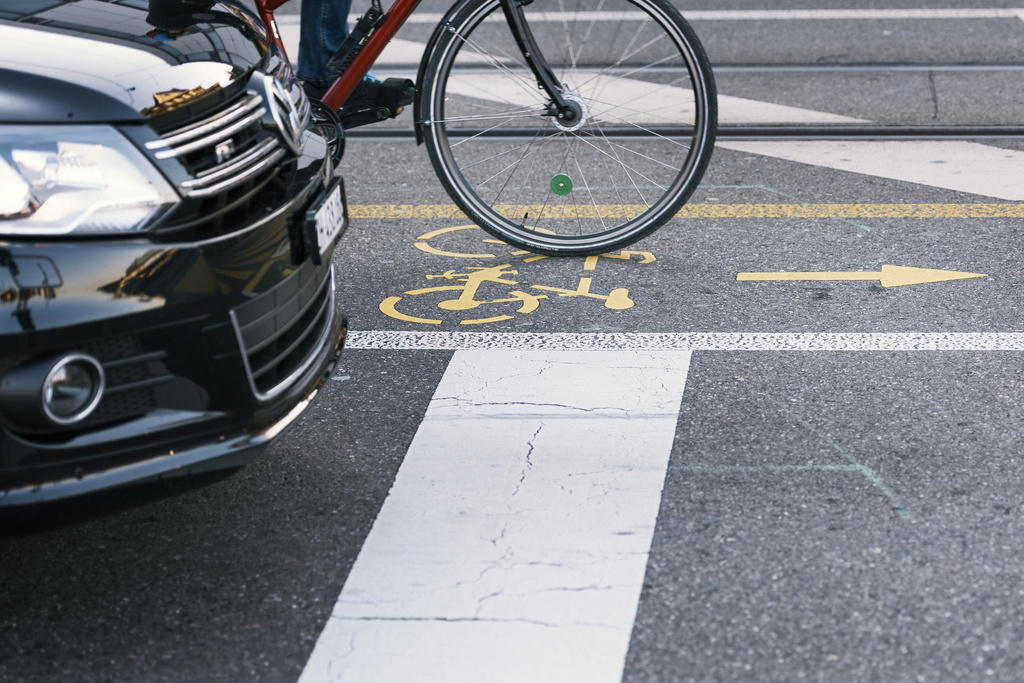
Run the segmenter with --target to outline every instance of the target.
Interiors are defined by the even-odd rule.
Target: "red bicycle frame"
[[[385,13],[381,24],[374,31],[355,57],[351,65],[335,80],[321,100],[334,111],[338,110],[360,81],[367,73],[388,44],[422,0],[396,0]],[[257,10],[261,19],[271,34],[271,39],[287,57],[273,12],[291,0],[256,0]]]
[[[332,84],[321,100],[334,111],[338,110],[418,5],[421,0],[395,0],[384,14],[380,24],[374,30],[346,69]],[[538,80],[538,84],[551,98],[550,115],[565,120],[571,120],[580,113],[579,108],[563,98],[560,86],[553,72],[545,61],[523,16],[521,4],[512,0],[501,0],[502,9],[515,40],[528,64]],[[262,21],[271,33],[271,38],[287,57],[273,12],[290,0],[255,0]]]

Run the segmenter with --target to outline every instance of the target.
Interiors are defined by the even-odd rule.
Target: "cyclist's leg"
[[[335,78],[326,71],[326,64],[341,45],[348,34],[348,17],[351,7],[351,0],[303,0],[301,9],[300,36],[297,75],[306,83],[326,89]]]
[[[307,94],[315,99],[320,99],[336,78],[326,70],[328,63],[341,46],[349,32],[347,21],[353,0],[302,0],[299,57],[297,73]],[[415,91],[412,81],[405,79],[388,79],[382,83],[369,76],[358,84],[355,90],[345,103],[341,112],[341,122],[345,128],[372,123],[397,115],[406,106],[412,103]]]

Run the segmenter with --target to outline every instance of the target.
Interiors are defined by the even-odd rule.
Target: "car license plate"
[[[314,262],[319,263],[322,257],[330,248],[338,236],[347,227],[347,215],[343,185],[340,178],[335,177],[322,197],[307,213],[307,247],[314,256]],[[315,236],[315,241],[310,238]]]

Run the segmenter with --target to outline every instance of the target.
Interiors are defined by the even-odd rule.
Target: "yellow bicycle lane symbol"
[[[441,295],[445,298],[436,303],[436,308],[449,312],[462,313],[479,309],[490,312],[499,311],[512,311],[479,317],[459,318],[460,325],[470,325],[504,321],[533,312],[539,307],[541,300],[550,298],[549,294],[532,293],[523,290],[537,290],[561,297],[580,297],[602,300],[606,309],[625,310],[635,306],[627,288],[614,288],[607,295],[591,292],[593,277],[580,277],[573,289],[538,284],[523,285],[520,279],[510,279],[521,274],[519,269],[513,269],[511,262],[496,266],[467,266],[462,273],[452,269],[439,274],[426,274],[426,280],[444,280],[454,283],[408,290],[401,296],[391,296],[382,301],[379,308],[385,315],[408,322],[437,325],[442,324],[442,319],[422,317],[403,312],[398,308],[414,297],[433,295],[432,301]],[[430,243],[431,239],[464,230],[475,229],[475,225],[440,229],[421,235],[415,245],[419,250],[438,256],[467,259],[496,259],[497,255],[488,253],[466,253],[443,250]],[[585,257],[583,271],[594,271],[601,258],[629,260],[638,255],[641,264],[655,262],[655,256],[648,252],[623,251],[619,253]],[[548,258],[523,251],[512,251],[511,256],[524,256],[523,265]],[[484,243],[508,246],[498,240],[484,239]]]

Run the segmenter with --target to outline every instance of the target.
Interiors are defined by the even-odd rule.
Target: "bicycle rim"
[[[691,29],[671,6],[661,0],[573,0],[571,7],[560,0],[536,0],[525,7],[526,16],[546,60],[581,111],[580,120],[567,124],[548,114],[548,101],[514,42],[497,0],[470,2],[446,28],[447,36],[439,41],[424,86],[427,143],[436,170],[455,202],[486,230],[517,246],[548,254],[592,254],[626,246],[661,226],[674,215],[696,187],[711,155],[716,121],[715,89],[706,56]]]

